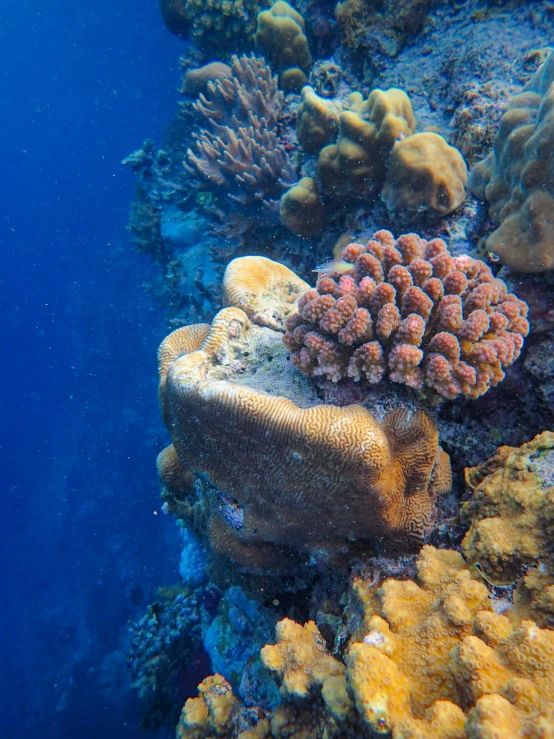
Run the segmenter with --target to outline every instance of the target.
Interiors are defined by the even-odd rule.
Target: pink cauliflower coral
[[[421,390],[427,385],[448,400],[464,394],[475,399],[504,379],[504,370],[517,359],[529,329],[527,304],[508,292],[505,283],[494,276],[484,262],[467,256],[453,257],[441,239],[426,241],[415,234],[402,235],[396,241],[390,232],[381,230],[365,245],[352,243],[343,250],[342,259],[353,267],[343,276],[333,273],[321,275],[315,288],[302,295],[298,304],[299,312],[288,319],[284,343],[290,351],[293,364],[306,375],[322,376],[335,382],[345,377],[377,383],[386,375],[393,381]]]

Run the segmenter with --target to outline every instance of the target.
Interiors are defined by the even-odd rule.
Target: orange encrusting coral
[[[284,340],[294,365],[306,375],[325,377],[335,382],[345,377],[377,383],[386,375],[394,382],[403,383],[419,391],[429,386],[444,398],[451,399],[461,395],[477,398],[504,378],[504,370],[517,359],[528,331],[527,304],[508,292],[504,282],[494,277],[485,262],[466,256],[452,257],[442,239],[434,239],[428,242],[413,234],[402,235],[396,241],[389,231],[378,231],[366,245],[353,243],[341,253],[346,267],[341,277],[335,272],[321,273],[316,288],[303,295],[298,304],[299,312],[288,319]]]

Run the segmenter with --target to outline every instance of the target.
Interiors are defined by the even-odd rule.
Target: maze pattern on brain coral
[[[376,383],[386,376],[392,381],[405,384],[419,391],[429,387],[448,400],[461,395],[477,398],[504,379],[504,370],[518,358],[529,330],[527,304],[508,292],[504,282],[495,277],[484,262],[465,255],[453,257],[442,239],[426,241],[415,234],[402,235],[396,241],[390,232],[381,230],[366,245],[351,243],[342,252],[342,275],[336,272],[320,273],[316,288],[305,293],[298,302],[298,312],[288,319],[284,341],[295,367],[307,376],[321,376],[335,382],[345,377]]]

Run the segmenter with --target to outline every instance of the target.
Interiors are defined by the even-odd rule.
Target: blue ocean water
[[[0,127],[2,131],[2,215],[0,220],[1,266],[2,401],[1,428],[2,507],[0,633],[0,736],[4,739],[26,737],[138,737],[140,720],[131,696],[122,645],[128,619],[142,612],[158,585],[175,580],[179,564],[178,537],[172,522],[158,513],[159,499],[154,460],[164,438],[156,402],[155,350],[167,327],[141,286],[150,264],[130,250],[125,227],[134,187],[132,173],[119,165],[122,158],[141,143],[145,131],[159,136],[173,109],[179,51],[182,45],[165,31],[156,3],[101,0],[72,3],[57,0],[47,3],[26,0],[4,6],[0,28]]]

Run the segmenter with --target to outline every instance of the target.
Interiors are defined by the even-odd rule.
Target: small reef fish
[[[354,269],[354,265],[341,259],[342,260],[331,260],[322,264],[317,266],[313,271],[319,274],[346,274]]]

